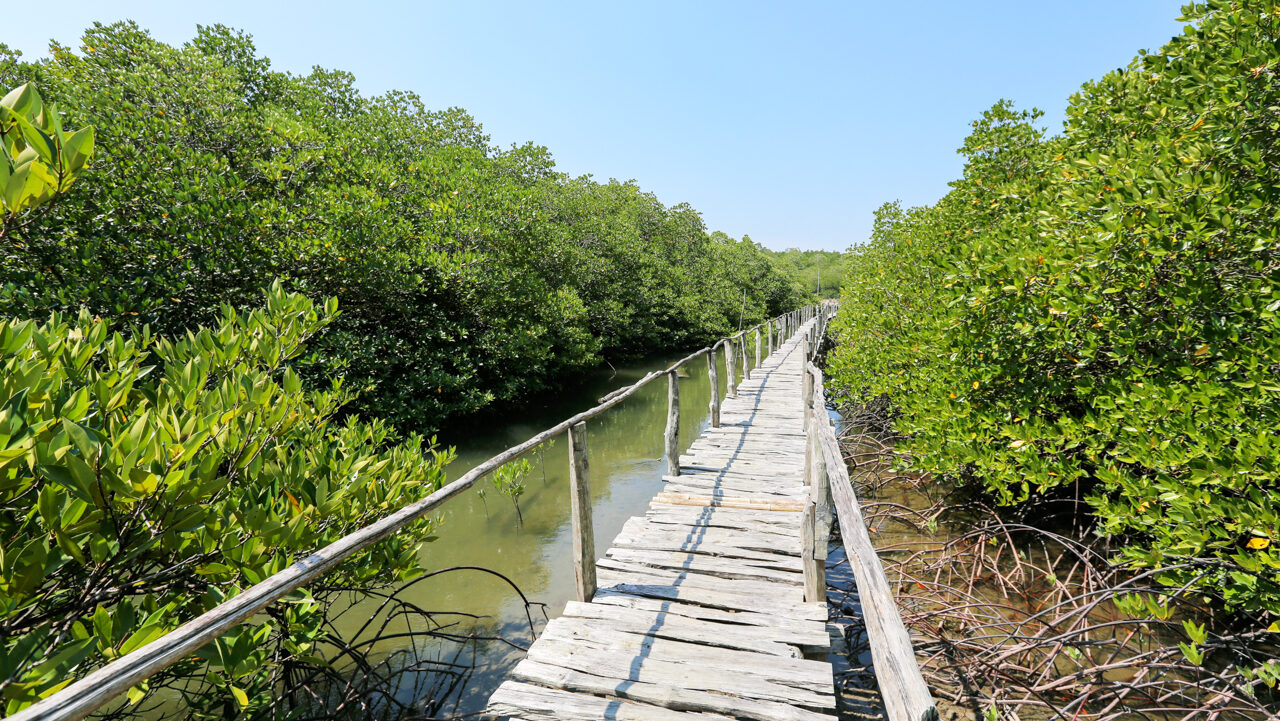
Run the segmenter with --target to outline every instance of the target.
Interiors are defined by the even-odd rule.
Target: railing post
[[[804,585],[804,601],[814,603],[824,600],[824,586],[819,582],[820,565],[815,558],[816,554],[815,524],[816,514],[816,507],[812,498],[806,498],[802,516],[801,540],[803,581]]]
[[[708,374],[711,391],[709,409],[711,427],[716,428],[720,427],[720,405],[718,375],[715,345],[707,352],[708,368]]]
[[[742,365],[744,380],[750,379],[750,365],[748,361],[747,346],[747,337],[744,332],[741,337],[740,350],[740,357]]]
[[[570,459],[571,507],[572,538],[577,600],[583,602],[592,601],[597,585],[595,562],[594,537],[587,451],[586,426],[584,421],[568,428],[568,439]]]
[[[736,363],[736,349],[733,339],[725,339],[726,356],[727,384],[727,397],[737,397]]]
[[[758,370],[762,363],[762,353],[761,342],[762,336],[760,327],[757,326],[754,333],[755,347],[755,365]]]
[[[680,413],[678,379],[676,369],[672,368],[668,373],[668,413],[665,434],[665,455],[668,468],[668,476],[680,476],[678,444]]]
[[[765,327],[767,338],[767,352],[766,357],[773,355],[774,345],[774,321],[771,320],[766,322]]]
[[[825,407],[817,407],[817,393],[810,411],[812,418],[808,438],[808,449],[809,461],[807,468],[810,497],[815,502],[815,556],[819,563],[818,569],[821,585],[825,586],[825,557],[834,515],[832,498],[830,492],[830,477],[827,470],[825,457],[822,451],[820,436],[824,425],[829,426],[829,421],[825,417]]]
[[[809,363],[808,358],[808,342],[807,338],[803,338],[800,345],[802,352],[802,399],[805,411],[803,415],[803,428],[808,431],[811,425],[811,410],[813,394],[813,387],[814,379],[808,368]]]

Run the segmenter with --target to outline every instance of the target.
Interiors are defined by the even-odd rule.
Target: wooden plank
[[[601,648],[577,640],[567,641],[551,638],[541,638],[530,649],[526,658],[532,661],[611,678],[616,686],[626,686],[625,681],[635,681],[700,691],[708,691],[793,704],[815,709],[834,708],[834,698],[797,682],[793,684],[746,671],[753,667],[737,664],[727,666],[692,655],[679,659],[638,656],[634,650],[625,647]]]
[[[710,712],[727,714],[716,718],[750,719],[754,721],[817,721],[830,720],[831,716],[799,708],[787,703],[739,697],[713,691],[694,690],[682,687],[636,680],[623,681],[527,659],[515,667],[513,675],[521,679],[578,692],[614,697],[649,703],[675,711]],[[596,719],[614,719],[614,715],[600,715]]]
[[[644,563],[626,561],[607,556],[599,560],[598,567],[603,572],[607,570],[612,579],[622,578],[641,583],[663,583],[737,595],[747,595],[758,594],[770,601],[778,601],[787,604],[804,602],[803,589],[792,572],[778,572],[780,579],[758,577],[752,578],[733,578],[722,575],[705,573],[695,567],[662,568]],[[707,558],[708,563],[714,563],[715,559]]]
[[[694,495],[704,495],[714,497],[721,495],[732,495],[758,499],[775,499],[799,502],[806,496],[805,492],[799,489],[781,486],[769,486],[748,481],[729,481],[685,482],[677,480],[667,482],[665,489],[670,492]],[[693,478],[693,475],[679,478]]]
[[[701,539],[687,548],[679,548],[679,542],[684,539],[672,535],[644,534],[620,534],[610,550],[642,550],[676,554],[695,554],[703,556],[750,561],[759,566],[800,573],[802,569],[799,553],[789,554],[776,551],[748,548],[722,543],[714,543]]]
[[[727,648],[653,636],[647,633],[633,633],[617,629],[608,621],[560,617],[549,622],[539,639],[558,640],[577,643],[625,657],[642,657],[644,662],[655,660],[681,663],[694,659],[715,667],[818,693],[829,690],[832,682],[830,665],[794,656],[763,655],[749,650]]]
[[[787,640],[787,636],[767,626],[755,626],[725,623],[692,618],[665,611],[639,609],[616,605],[570,602],[566,607],[561,618],[575,618],[606,622],[616,630],[699,644],[714,647],[743,650],[768,655],[795,658],[801,657],[798,648]]]
[[[653,549],[615,548],[610,549],[606,556],[599,561],[600,567],[622,570],[630,570],[641,566],[666,572],[689,573],[729,579],[767,581],[799,587],[803,581],[802,573],[792,569],[779,569],[766,561],[762,562],[739,558],[730,559],[691,552],[671,551]]]
[[[681,712],[653,705],[566,691],[515,681],[507,681],[502,684],[489,699],[487,712],[495,716],[532,721],[599,721],[604,718],[613,721],[723,721],[726,717],[719,715]]]
[[[715,496],[708,494],[685,493],[666,491],[656,495],[652,502],[670,505],[679,505],[697,507],[730,508],[749,510],[762,510],[784,512],[803,512],[803,503],[799,501],[761,499],[738,496]]]
[[[800,555],[799,539],[785,534],[750,533],[735,529],[709,528],[696,528],[672,524],[643,524],[640,530],[629,529],[628,525],[638,519],[632,519],[626,523],[616,542],[625,544],[654,543],[670,544],[667,549],[714,554],[719,547],[740,551],[766,553],[789,556],[799,559]]]
[[[742,530],[790,534],[797,539],[801,520],[796,513],[784,511],[770,511],[747,509],[702,507],[704,508],[657,505],[650,507],[645,517],[652,523],[669,523],[712,527],[735,528]]]
[[[649,573],[633,573],[601,568],[599,572],[600,588],[597,593],[607,588],[612,591],[651,598],[694,604],[731,611],[747,611],[800,621],[826,621],[826,604],[804,603],[801,590],[794,592],[789,599],[761,596],[759,592],[736,592],[719,589],[711,584],[699,583],[693,578],[686,578],[678,585],[673,585],[671,578]],[[724,584],[732,582],[722,578]]]
[[[830,638],[825,626],[825,614],[822,622],[811,618],[795,618],[741,610],[732,610],[668,599],[657,599],[614,589],[601,588],[593,601],[593,605],[607,605],[646,610],[655,610],[688,618],[711,621],[731,625],[743,625],[766,628],[779,635],[779,640],[799,647],[807,652],[820,651],[829,648]]]

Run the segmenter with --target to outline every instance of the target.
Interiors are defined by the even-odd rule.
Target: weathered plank
[[[617,606],[647,610],[657,610],[690,618],[717,622],[732,626],[746,626],[767,628],[779,634],[779,640],[808,651],[826,648],[830,641],[825,624],[815,624],[812,618],[795,618],[741,610],[730,610],[676,600],[652,598],[610,588],[598,590],[592,604]]]
[[[566,605],[562,618],[579,618],[605,622],[615,630],[648,635],[715,647],[742,650],[774,656],[797,657],[799,652],[790,637],[768,626],[752,626],[697,619],[666,611],[640,609],[617,605],[571,602]]]
[[[725,716],[682,712],[648,704],[567,691],[514,681],[507,681],[489,698],[487,712],[495,716],[532,721],[599,721],[603,719],[614,721],[724,721]]]

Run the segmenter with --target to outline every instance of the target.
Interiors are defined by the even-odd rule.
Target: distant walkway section
[[[630,519],[596,567],[598,588],[589,602],[569,602],[562,617],[552,620],[507,681],[491,697],[487,711],[492,715],[533,721],[607,719],[645,721],[734,718],[761,721],[817,721],[835,716],[832,668],[825,660],[829,644],[826,603],[806,601],[804,554],[814,511],[806,481],[805,391],[807,334],[799,331],[774,352],[724,400],[717,427],[707,428],[678,461],[678,474],[669,476],[645,516]]]

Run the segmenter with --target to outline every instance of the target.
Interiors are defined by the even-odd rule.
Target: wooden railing
[[[393,534],[475,484],[480,478],[565,431],[569,436],[571,493],[570,498],[577,597],[588,601],[595,593],[594,538],[590,504],[585,422],[615,406],[661,375],[668,377],[668,417],[665,435],[665,455],[670,475],[678,475],[679,398],[676,371],[686,363],[706,354],[710,368],[712,424],[719,427],[719,400],[715,353],[724,346],[727,365],[727,395],[737,395],[737,363],[747,370],[746,334],[754,333],[756,366],[760,365],[762,332],[769,353],[820,313],[822,304],[795,310],[725,338],[600,399],[596,405],[488,459],[434,493],[324,547],[154,641],[94,671],[56,693],[9,717],[10,721],[74,721],[88,715],[152,675],[180,661],[295,590],[311,582],[356,553]]]
[[[810,492],[802,528],[803,563],[806,601],[825,600],[825,562],[833,515],[838,520],[843,546],[854,575],[878,686],[889,721],[938,721],[938,711],[917,664],[910,636],[903,623],[881,562],[872,544],[841,452],[833,423],[827,410],[821,370],[807,360],[803,383],[807,438],[805,476]],[[821,339],[822,315],[812,331]]]

